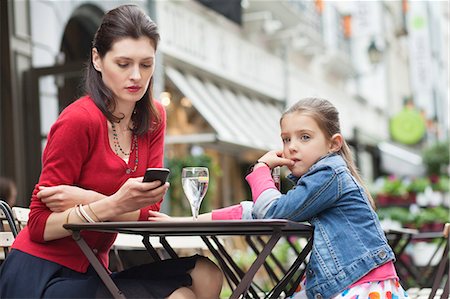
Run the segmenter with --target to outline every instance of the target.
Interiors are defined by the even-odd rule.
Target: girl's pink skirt
[[[370,282],[362,283],[345,290],[341,293],[332,298],[335,299],[360,299],[364,298],[373,299],[397,299],[408,298],[408,294],[401,286],[397,279],[387,279],[389,280]],[[296,291],[290,298],[297,299],[307,299],[305,288],[305,283],[306,279],[304,278],[300,283]]]

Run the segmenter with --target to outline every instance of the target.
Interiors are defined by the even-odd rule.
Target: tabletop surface
[[[91,230],[107,232],[117,232],[130,234],[175,236],[190,235],[241,235],[270,234],[274,232],[280,232],[284,234],[303,236],[309,236],[312,232],[312,227],[308,224],[295,222],[282,219],[265,219],[263,220],[227,220],[205,221],[145,222],[111,222],[93,223],[73,224],[69,223],[64,225],[64,228],[74,231]]]

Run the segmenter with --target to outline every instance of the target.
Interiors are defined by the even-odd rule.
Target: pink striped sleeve
[[[258,167],[246,177],[246,179],[251,189],[253,201],[256,201],[262,192],[268,189],[277,189],[271,175],[271,170],[267,167]]]
[[[212,212],[212,220],[238,220],[242,219],[243,208],[240,204],[239,204],[231,206],[220,209],[214,210]]]

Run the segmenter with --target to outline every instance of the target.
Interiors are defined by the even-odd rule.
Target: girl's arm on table
[[[175,222],[180,221],[193,221],[193,219],[190,215],[190,217],[174,217],[167,215],[167,214],[155,211],[149,211],[149,216],[148,220],[153,222],[168,221]],[[212,213],[203,213],[205,214],[201,214],[198,216],[198,220],[203,221],[207,221],[212,220]]]

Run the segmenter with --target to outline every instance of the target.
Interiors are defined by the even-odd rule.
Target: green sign
[[[424,136],[426,131],[426,126],[423,117],[417,110],[405,108],[391,119],[390,124],[390,131],[392,139],[398,142],[409,145],[415,144],[419,142]]]

